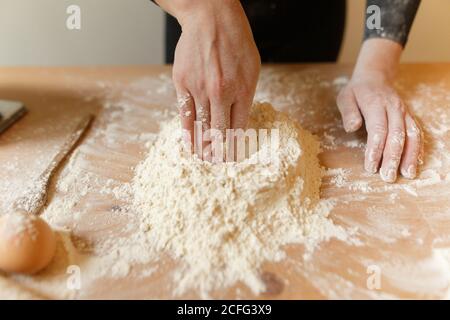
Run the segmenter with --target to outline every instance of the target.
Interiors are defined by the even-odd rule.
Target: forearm
[[[151,0],[154,2],[158,5],[165,11],[173,16],[178,19],[178,18],[183,12],[187,12],[190,8],[198,3],[198,1],[196,0]]]
[[[367,0],[364,41],[360,51],[353,75],[354,80],[370,77],[375,77],[384,80],[390,81],[395,77],[400,59],[401,54],[405,45],[420,2],[420,0]],[[380,9],[380,20],[378,26],[376,22],[376,8]]]
[[[393,87],[392,83],[397,71],[401,55],[420,1],[416,0],[367,0],[369,11],[367,18],[372,14],[376,16],[377,7],[369,7],[376,4],[381,12],[381,20],[375,28],[368,28],[375,25],[374,20],[366,20],[366,30],[364,39],[351,80],[347,86],[342,89],[337,98],[337,103],[343,119],[344,128],[348,132],[353,132],[359,129],[364,122],[368,134],[364,168],[370,173],[376,173],[379,169],[381,177],[384,181],[392,183],[396,180],[398,169],[405,178],[414,179],[417,174],[417,167],[423,151],[423,141],[420,129],[413,116],[409,111],[407,106]]]
[[[374,38],[365,41],[362,45],[353,74],[354,81],[361,77],[365,77],[368,73],[372,77],[381,77],[386,80],[391,81],[395,77],[403,48],[400,44],[388,39],[378,39]]]
[[[364,36],[364,40],[375,38],[382,38],[389,39],[399,44],[404,47],[407,41],[410,30],[420,3],[420,0],[367,0],[366,11],[366,20]],[[375,10],[373,6],[380,8],[380,25],[377,27],[373,17]]]
[[[160,7],[168,13],[176,18],[182,27],[187,19],[193,15],[200,16],[204,13],[208,16],[218,14],[222,12],[228,12],[231,10],[236,10],[243,11],[239,1],[237,0],[211,0],[207,1],[201,0],[154,0]]]

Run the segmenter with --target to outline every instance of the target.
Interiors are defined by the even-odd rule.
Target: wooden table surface
[[[450,64],[402,64],[397,84],[398,90],[418,117],[425,130],[426,156],[418,181],[411,181],[401,178],[393,185],[384,184],[378,177],[365,174],[363,168],[365,133],[363,129],[354,134],[344,134],[335,102],[336,91],[345,83],[352,67],[330,64],[264,66],[256,98],[269,101],[277,108],[287,112],[320,138],[324,148],[319,160],[328,171],[323,180],[322,197],[337,201],[330,215],[334,223],[354,231],[359,245],[333,239],[322,243],[306,261],[302,257],[303,250],[301,245],[287,246],[288,259],[278,263],[265,263],[260,272],[265,275],[268,291],[256,297],[242,283],[211,294],[213,298],[303,299],[342,298],[449,298],[450,281]],[[82,254],[88,259],[96,255],[94,244],[109,236],[123,237],[128,222],[119,214],[112,214],[112,209],[122,206],[125,200],[97,189],[85,194],[79,190],[58,191],[55,184],[69,175],[71,170],[80,169],[94,176],[100,183],[129,183],[133,177],[133,169],[144,157],[146,136],[158,132],[158,120],[168,118],[166,110],[175,110],[175,96],[170,80],[170,66],[135,66],[129,67],[30,68],[0,68],[0,99],[22,100],[30,110],[29,114],[0,137],[0,212],[6,212],[21,189],[33,182],[45,168],[80,119],[89,112],[97,116],[87,135],[52,181],[49,192],[50,198],[43,215],[70,242],[73,252]],[[133,272],[121,277],[104,276],[86,280],[81,291],[69,292],[66,284],[70,259],[60,259],[41,274],[31,277],[0,274],[0,297],[77,298],[174,298],[170,289],[171,273],[177,262],[162,257],[156,272],[143,276],[136,275],[141,266],[132,266]],[[53,211],[71,192],[76,193],[77,202],[73,212],[62,212],[60,217]],[[179,298],[199,298],[198,293],[192,290]],[[370,286],[379,274],[379,286]],[[82,219],[74,217],[82,212]]]

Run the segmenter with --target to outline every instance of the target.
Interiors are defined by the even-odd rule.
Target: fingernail
[[[192,145],[190,132],[186,130],[182,130],[182,140],[186,149],[188,150],[192,150]]]
[[[369,162],[366,167],[366,171],[369,173],[373,174],[377,172],[377,166],[376,162]]]
[[[348,121],[345,126],[345,131],[347,132],[351,132],[355,131],[357,127],[358,121],[354,119],[353,119],[349,121]]]
[[[415,165],[410,165],[406,171],[403,167],[401,170],[402,170],[402,175],[406,178],[410,179],[414,179],[415,178],[417,173],[417,169]]]
[[[379,146],[379,145],[381,142],[382,138],[380,134],[374,134],[373,139],[372,137],[372,141],[375,146]]]
[[[380,174],[382,179],[386,182],[391,183],[395,181],[396,179],[396,170],[394,169],[389,169],[385,170],[381,170]]]
[[[369,153],[369,156],[368,157],[370,162],[375,162],[376,152],[375,150],[371,150]]]
[[[387,177],[388,181],[394,182],[396,178],[396,171],[393,169],[389,169],[387,173]]]

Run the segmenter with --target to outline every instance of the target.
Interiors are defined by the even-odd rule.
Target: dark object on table
[[[0,100],[0,134],[2,133],[23,116],[27,111],[25,107],[21,102],[15,101]]]

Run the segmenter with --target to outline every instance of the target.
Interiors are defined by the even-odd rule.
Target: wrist
[[[392,81],[396,76],[401,54],[403,49],[401,45],[391,40],[385,39],[380,39],[372,39],[366,40],[363,44],[359,54],[352,78],[356,80],[369,77],[373,80],[388,81]]]
[[[191,0],[193,1],[185,0],[155,0],[156,3],[164,10],[176,18],[184,12],[190,9],[198,0]]]
[[[164,0],[156,0],[157,3],[167,12],[176,18],[182,27],[190,21],[202,22],[206,18],[213,18],[220,15],[225,14],[231,10],[242,9],[239,0]]]

